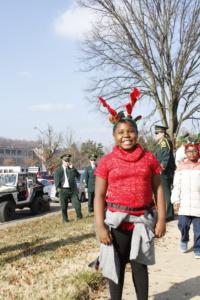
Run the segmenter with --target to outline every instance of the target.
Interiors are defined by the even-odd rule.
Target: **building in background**
[[[25,170],[29,167],[35,165],[37,165],[39,168],[40,166],[40,161],[34,150],[30,148],[17,147],[11,146],[0,146],[0,165],[12,165],[21,166],[21,168]]]

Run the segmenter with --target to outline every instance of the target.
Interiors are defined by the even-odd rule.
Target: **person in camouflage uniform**
[[[171,141],[166,131],[168,128],[163,126],[157,125],[155,127],[155,140],[157,141],[155,155],[161,166],[162,171],[161,174],[161,179],[163,184],[165,197],[167,214],[167,221],[173,220],[174,218],[174,214],[173,205],[172,205],[170,200],[171,194],[171,185],[172,185],[175,168],[175,161],[173,151],[173,146]]]

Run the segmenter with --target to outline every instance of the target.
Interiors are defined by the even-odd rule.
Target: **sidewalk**
[[[189,251],[186,253],[181,253],[179,249],[180,234],[177,225],[177,220],[167,223],[167,232],[165,237],[156,240],[156,265],[149,267],[149,278],[150,282],[149,287],[149,300],[200,300],[200,259],[195,258],[191,248],[192,245],[193,233],[191,226],[190,233]],[[125,276],[125,283],[123,296],[123,300],[136,300],[135,292],[132,286],[131,274],[129,268],[128,269]],[[109,299],[108,291],[104,291],[97,299],[103,300]]]

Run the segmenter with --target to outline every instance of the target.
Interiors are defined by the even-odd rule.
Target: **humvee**
[[[45,212],[50,210],[49,198],[44,193],[43,189],[43,185],[39,182],[37,180],[36,174],[24,173],[12,172],[14,173],[0,173],[0,222],[10,221],[15,218],[16,213],[16,209],[22,209],[26,207],[30,208],[32,214],[36,214]]]

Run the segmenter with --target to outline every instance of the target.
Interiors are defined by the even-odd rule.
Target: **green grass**
[[[54,300],[59,299],[76,300],[92,299],[92,294],[103,282],[102,276],[97,272],[92,271],[88,267],[88,263],[95,259],[98,254],[98,246],[96,240],[93,224],[93,217],[85,217],[81,220],[75,222],[75,216],[72,210],[69,214],[71,221],[62,225],[60,214],[48,215],[20,224],[0,230],[0,299],[12,300],[25,299],[50,299]],[[87,214],[85,209],[84,215]]]

